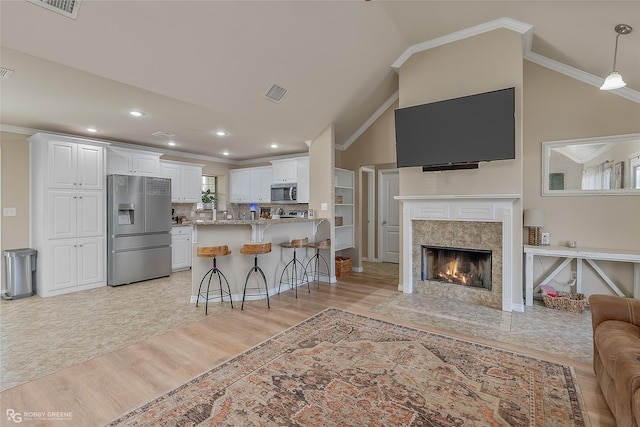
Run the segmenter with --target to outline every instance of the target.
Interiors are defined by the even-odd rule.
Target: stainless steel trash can
[[[36,270],[37,252],[35,249],[25,248],[20,249],[3,250],[5,261],[5,274],[7,291],[2,296],[7,299],[16,299],[28,297],[33,295],[36,289],[36,281],[35,274]]]

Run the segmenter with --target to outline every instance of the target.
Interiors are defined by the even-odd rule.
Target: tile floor
[[[205,307],[196,308],[189,301],[191,286],[191,271],[174,273],[171,277],[139,283],[134,286],[106,287],[45,299],[34,297],[13,301],[0,300],[0,390],[7,389],[84,361],[166,332],[180,326],[202,320]],[[373,308],[373,311],[425,325],[524,346],[583,361],[590,361],[592,348],[590,313],[588,309],[581,313],[571,313],[548,309],[540,303],[526,309],[524,313],[510,313],[417,293],[410,295],[399,293],[388,301]],[[382,263],[364,266],[365,272],[397,277],[397,265]],[[209,314],[216,314],[230,309],[229,304],[216,304],[209,305]]]

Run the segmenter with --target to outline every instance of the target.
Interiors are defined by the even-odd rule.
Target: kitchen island
[[[272,243],[272,249],[270,253],[258,256],[258,264],[263,270],[267,280],[270,295],[278,293],[278,283],[284,267],[291,259],[293,254],[291,249],[281,249],[280,243],[289,242],[293,239],[309,238],[309,242],[315,241],[319,227],[323,222],[327,224],[326,219],[288,218],[284,219],[234,220],[199,220],[182,222],[193,227],[192,264],[192,303],[196,302],[198,288],[203,277],[212,266],[212,258],[197,258],[197,247],[227,245],[231,251],[230,255],[218,258],[217,266],[228,279],[234,303],[242,301],[245,278],[255,262],[253,256],[241,254],[240,249],[245,243]],[[297,256],[305,265],[311,256],[315,253],[313,249],[297,248]],[[245,301],[267,298],[263,291],[260,297],[255,290],[248,291]],[[258,287],[257,274],[252,274],[248,288]],[[212,288],[218,288],[217,277],[212,278]],[[282,285],[281,292],[288,290],[289,285]],[[209,302],[218,304],[219,298]],[[206,290],[207,279],[202,287]],[[324,254],[327,259],[329,255]]]

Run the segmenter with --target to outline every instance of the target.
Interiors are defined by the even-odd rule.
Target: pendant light
[[[632,31],[632,27],[628,25],[624,24],[620,24],[615,26],[615,30],[617,34],[616,39],[614,55],[613,68],[612,72],[607,76],[603,84],[600,88],[600,90],[611,90],[620,88],[626,86],[626,84],[623,80],[619,72],[616,71],[616,64],[618,43],[618,39],[620,35],[624,35],[628,34]]]

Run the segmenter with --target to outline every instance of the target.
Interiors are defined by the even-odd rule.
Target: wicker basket
[[[547,307],[559,310],[564,310],[574,312],[582,312],[586,306],[588,302],[583,293],[572,293],[560,291],[557,291],[555,297],[547,295],[543,295],[543,301]]]
[[[335,226],[342,226],[343,224],[343,217],[339,216],[336,216],[335,219]]]
[[[335,260],[336,277],[341,277],[346,276],[351,274],[352,270],[353,263],[351,258],[345,258],[338,256]]]
[[[343,202],[343,196],[341,195],[335,195],[335,204],[342,204]]]

